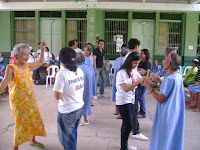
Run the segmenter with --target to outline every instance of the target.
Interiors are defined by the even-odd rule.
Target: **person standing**
[[[116,104],[120,113],[122,117],[121,136],[121,149],[119,150],[128,150],[128,148],[133,150],[137,150],[138,149],[134,146],[128,146],[128,141],[129,135],[132,130],[134,126],[133,122],[134,106],[133,106],[135,102],[135,87],[143,81],[143,79],[139,73],[135,69],[138,65],[140,61],[140,56],[138,52],[131,52],[125,61],[122,65],[117,73],[116,80],[116,86],[117,90],[116,95]]]
[[[15,120],[14,139],[13,146],[14,150],[18,150],[19,145],[24,143],[30,141],[29,145],[38,148],[43,149],[46,147],[41,143],[40,143],[35,140],[35,136],[46,136],[46,134],[43,122],[37,106],[34,90],[33,82],[30,71],[34,70],[39,67],[43,64],[44,56],[44,51],[46,44],[44,40],[40,45],[41,51],[40,57],[39,57],[38,61],[31,63],[27,63],[29,58],[30,50],[30,46],[24,43],[16,44],[12,51],[14,57],[16,61],[12,64],[8,64],[6,68],[6,73],[4,78],[0,85],[0,95],[4,89],[9,85],[9,97],[10,107],[12,111]]]
[[[137,92],[135,93],[137,93],[136,98],[140,105],[140,110],[138,115],[137,116],[138,118],[142,118],[146,117],[145,101],[145,95],[147,88],[147,87],[140,84],[139,84],[137,88]],[[151,69],[151,65],[150,60],[149,62],[150,57],[148,49],[143,49],[142,48],[141,53],[140,55],[142,60],[140,62],[138,66],[138,70],[142,69],[141,68],[147,71],[149,69]]]
[[[116,76],[118,71],[121,66],[122,66],[125,55],[129,52],[129,49],[128,49],[126,44],[123,44],[121,50],[121,56],[116,59],[114,65],[114,72],[113,83],[111,97],[111,101],[116,101],[116,90],[117,92],[116,85]],[[115,111],[114,115],[118,115],[117,119],[121,119],[121,115],[120,115],[117,107],[115,104]]]
[[[83,53],[82,49],[78,48],[78,41],[75,39],[73,40],[75,44],[74,47],[75,45],[74,51],[75,49],[76,53],[81,52]]]
[[[54,93],[54,97],[59,101],[58,104],[58,115],[57,120],[58,130],[58,134],[60,142],[65,150],[76,150],[77,144],[77,131],[82,113],[82,108],[84,104],[83,100],[84,80],[84,76],[83,72],[79,67],[78,69],[75,57],[76,59],[76,52],[72,49],[68,47],[66,47],[61,49],[59,56],[59,58],[63,67],[63,69],[58,72],[56,76],[55,84],[53,89]]]
[[[168,47],[165,52],[165,59],[163,68],[168,72],[168,76],[165,77],[163,81],[162,81],[158,75],[154,78],[161,84],[160,92],[159,94],[152,88],[148,79],[145,79],[144,84],[148,89],[157,102],[157,105],[153,124],[151,136],[150,146],[149,150],[183,150],[184,148],[184,136],[185,114],[185,100],[183,80],[181,75],[178,72],[179,67],[181,63],[181,57],[177,54],[173,52],[169,52],[171,51]]]
[[[83,100],[84,101],[83,114],[82,125],[88,125],[89,123],[89,121],[88,116],[92,115],[91,108],[91,94],[92,96],[91,92],[92,92],[91,90],[92,86],[91,88],[92,83],[91,85],[92,79],[91,81],[92,76],[90,75],[92,75],[90,69],[85,62],[85,57],[82,52],[78,52],[76,55],[76,59],[78,67],[83,71],[84,75],[84,83]]]
[[[99,40],[98,42],[98,46],[93,52],[93,64],[95,73],[96,83],[96,84],[98,83],[99,75],[101,76],[102,81],[100,89],[100,95],[103,96],[104,94],[104,89],[106,85],[106,75],[107,69],[106,71],[105,56],[105,51],[103,50],[104,46],[104,42],[103,40]]]
[[[145,141],[148,140],[148,137],[147,137],[141,133],[140,134],[140,129],[139,122],[137,117],[138,109],[138,100],[136,97],[135,102],[133,105],[134,109],[133,110],[133,130],[132,130],[133,132],[132,137],[136,139]],[[130,39],[128,43],[129,49],[129,53],[127,53],[124,59],[124,62],[128,56],[131,52],[138,52],[139,54],[140,50],[140,41],[137,39],[134,38]],[[137,71],[137,67],[133,69],[141,75],[145,75],[146,74],[146,70],[142,69],[142,68],[138,70]],[[137,98],[137,91],[135,94]]]

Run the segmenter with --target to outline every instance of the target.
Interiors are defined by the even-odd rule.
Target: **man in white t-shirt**
[[[84,76],[83,71],[79,68],[77,68],[76,62],[75,57],[76,59],[76,52],[72,49],[68,47],[66,47],[61,49],[59,56],[60,61],[64,68],[57,73],[56,78],[55,84],[53,89],[55,98],[59,100],[58,105],[58,117],[57,121],[58,125],[58,133],[60,142],[64,148],[66,150],[76,150],[77,142],[77,131],[82,113],[82,108],[84,104],[83,99],[84,80]]]
[[[84,53],[83,52],[79,47],[78,49],[78,41],[75,39],[74,38],[75,47],[74,51],[75,49],[76,53],[80,52]]]

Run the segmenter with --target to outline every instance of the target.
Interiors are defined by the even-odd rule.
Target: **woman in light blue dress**
[[[161,81],[158,75],[155,78],[161,85],[160,93],[159,94],[155,92],[153,88],[151,87],[148,79],[145,80],[144,83],[154,98],[158,101],[155,114],[154,121],[152,129],[151,137],[150,146],[149,150],[183,150],[184,144],[184,135],[185,113],[185,102],[184,89],[182,77],[178,72],[179,66],[181,63],[181,58],[178,54],[174,53],[172,48],[167,48],[165,52],[165,60],[163,68],[167,71],[168,71],[168,76],[165,77],[163,81]]]
[[[78,67],[81,68],[84,74],[84,85],[83,100],[84,102],[83,113],[84,119],[83,117],[82,122],[84,125],[88,125],[89,123],[88,117],[87,116],[92,114],[91,111],[91,79],[90,81],[91,77],[91,76],[89,67],[85,64],[85,58],[82,52],[78,52],[76,55],[76,59]]]
[[[87,47],[85,47],[84,50],[84,54],[86,58],[85,60],[85,64],[90,68],[91,78],[91,97],[93,97],[97,98],[97,94],[96,85],[95,75],[93,65],[93,63],[91,55],[93,51],[91,48]],[[92,104],[92,101],[91,102]]]
[[[114,71],[113,84],[112,88],[111,101],[116,101],[116,90],[117,92],[116,85],[116,76],[118,71],[121,66],[122,66],[125,55],[129,52],[129,50],[126,46],[125,43],[121,50],[121,57],[119,57],[115,60],[114,67]],[[116,118],[121,118],[121,117],[118,110],[116,104],[115,106],[115,113],[113,114],[118,115],[120,115]]]

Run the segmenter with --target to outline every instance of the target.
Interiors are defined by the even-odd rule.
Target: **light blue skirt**
[[[190,85],[189,87],[188,85],[188,90],[194,93],[196,93],[200,92],[200,86],[196,86]]]

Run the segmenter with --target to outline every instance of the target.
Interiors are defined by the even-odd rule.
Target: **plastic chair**
[[[183,76],[184,74],[185,76],[187,72],[192,68],[194,67],[192,66],[188,66],[184,68]]]
[[[112,66],[109,73],[109,77],[110,85],[114,84],[113,83],[114,71],[114,65],[112,65]]]
[[[58,70],[59,72],[59,67],[56,65],[52,65],[48,67],[47,68],[47,74],[48,72],[46,79],[46,89],[48,85],[48,79],[50,79],[50,85],[51,87],[52,79],[56,78],[55,77],[55,75]]]

